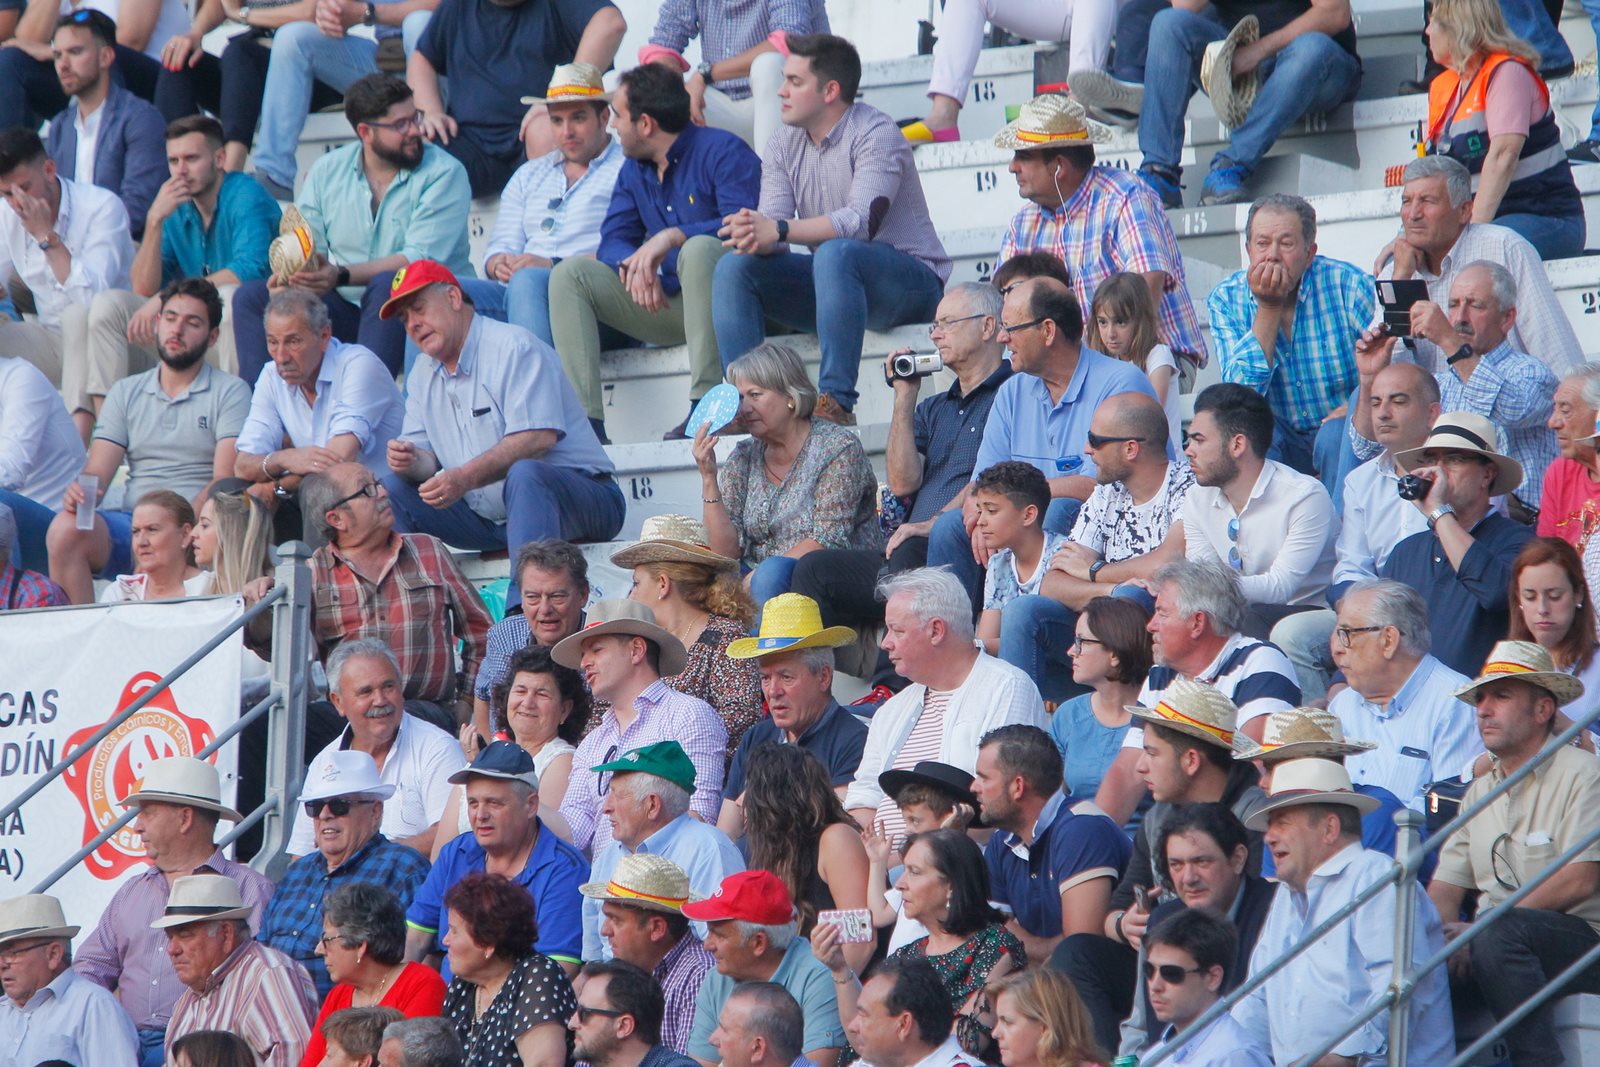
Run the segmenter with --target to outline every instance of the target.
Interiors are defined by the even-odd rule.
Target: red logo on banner
[[[215,738],[208,723],[180,713],[169,688],[157,694],[139,711],[115,729],[62,775],[82,807],[86,821],[80,844],[86,844],[123,813],[121,801],[138,790],[149,764],[173,756],[193,756]],[[103,843],[85,862],[90,872],[102,880],[114,879],[127,869],[145,862],[139,835],[126,826]],[[128,681],[110,720],[161,680],[157,673],[142,672]],[[104,722],[75,732],[67,741],[64,750],[70,752],[102,727]]]

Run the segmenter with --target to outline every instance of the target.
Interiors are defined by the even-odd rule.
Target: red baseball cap
[[[767,870],[748,870],[728,876],[708,899],[683,905],[682,912],[687,919],[705,922],[739,920],[766,925],[783,925],[794,919],[794,907],[788,890],[777,876]]]
[[[399,306],[421,289],[433,284],[442,283],[460,288],[460,282],[448,268],[433,260],[423,259],[414,261],[395,271],[391,284],[391,296],[382,306],[379,313],[381,319],[389,319],[401,310]]]

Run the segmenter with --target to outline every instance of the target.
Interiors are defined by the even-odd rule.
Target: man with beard
[[[145,215],[163,178],[159,133],[164,124],[156,108],[113,81],[111,75],[116,57],[117,25],[104,12],[87,8],[59,20],[50,46],[60,90],[72,101],[50,122],[46,149],[62,177],[95,185],[119,195],[127,211],[134,240],[140,239],[145,229]]]
[[[289,286],[308,289],[321,297],[329,309],[335,337],[360,344],[375,352],[394,375],[402,372],[406,337],[399,324],[379,319],[379,309],[388,297],[392,275],[411,260],[438,259],[459,275],[472,276],[467,224],[471,198],[465,169],[443,149],[423,142],[422,116],[406,83],[386,74],[369,74],[349,85],[343,108],[358,140],[324,154],[307,174],[298,203],[313,250],[309,261],[291,275],[243,284],[234,297],[234,329],[242,377],[252,384],[269,359],[262,318],[271,291]]]
[[[46,533],[51,576],[77,604],[93,602],[93,578],[131,572],[131,504],[157,487],[173,490],[194,501],[196,512],[214,480],[231,476],[235,465],[235,442],[248,413],[251,391],[240,379],[206,365],[203,355],[215,343],[223,309],[215,287],[203,278],[185,278],[166,286],[160,295],[162,312],[158,328],[160,362],[157,367],[115,383],[106,396],[82,474],[97,478],[96,498],[90,500],[80,479],[68,484],[61,508]],[[98,510],[92,529],[77,529],[77,510],[97,505],[125,458],[130,470],[123,498],[130,510]]]
[[[165,129],[167,179],[159,185],[140,220],[146,235],[133,259],[130,273],[131,289],[112,289],[96,294],[89,308],[87,348],[65,354],[62,391],[81,431],[86,437],[111,385],[132,372],[146,370],[156,361],[155,334],[161,304],[155,295],[161,286],[184,277],[203,277],[219,288],[225,312],[212,362],[223,370],[238,370],[228,309],[233,289],[243,282],[263,278],[268,274],[268,248],[279,227],[280,208],[248,175],[223,172],[223,127],[213,118],[194,114],[174,121]]]
[[[661,989],[645,970],[621,959],[586,965],[584,982],[577,994],[578,1007],[568,1025],[574,1034],[572,1059],[599,1067],[692,1067],[695,1061],[675,1052],[660,1040],[665,1001]]]

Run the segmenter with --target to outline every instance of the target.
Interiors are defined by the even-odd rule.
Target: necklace
[[[692,646],[709,623],[709,612],[697,612],[695,616],[685,628],[671,630],[686,648]]]
[[[384,977],[365,1004],[356,1004],[352,996],[352,1006],[372,1006],[380,1004],[385,991],[404,969],[405,965],[404,961],[390,970]]]

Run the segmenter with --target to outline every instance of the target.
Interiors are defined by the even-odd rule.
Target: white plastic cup
[[[77,481],[86,499],[78,505],[75,516],[75,528],[86,532],[94,529],[99,487],[99,479],[97,475],[87,474],[79,474]]]

